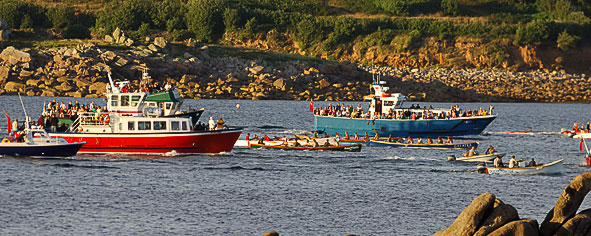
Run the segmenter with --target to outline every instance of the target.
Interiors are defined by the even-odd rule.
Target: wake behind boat
[[[548,175],[561,174],[563,166],[563,159],[562,159],[546,164],[533,166],[529,167],[515,167],[511,168],[505,167],[482,167],[478,170],[487,174],[496,175],[506,174],[523,175]]]

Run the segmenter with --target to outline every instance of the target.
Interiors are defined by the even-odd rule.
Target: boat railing
[[[72,124],[73,131],[76,131],[80,125],[89,126],[87,125],[102,126],[108,126],[111,118],[108,112],[85,112],[83,113],[79,113],[77,118]]]

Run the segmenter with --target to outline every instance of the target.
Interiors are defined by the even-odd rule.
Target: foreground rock
[[[553,235],[559,228],[562,234],[563,233],[571,231],[579,231],[578,226],[581,225],[587,234],[591,234],[591,226],[579,223],[588,221],[589,217],[588,211],[581,212],[576,220],[566,224],[569,220],[574,219],[576,213],[588,192],[591,190],[591,173],[585,173],[578,176],[564,189],[555,206],[547,215],[540,228],[542,235]]]
[[[541,235],[546,236],[555,235],[560,236],[591,235],[591,209],[584,210],[577,214],[576,212],[587,194],[591,189],[591,173],[585,173],[576,177],[564,190],[553,209],[549,212],[539,228],[537,220],[531,219],[519,219],[518,213],[512,206],[503,203],[491,193],[485,193],[473,200],[471,204],[466,207],[452,224],[447,228],[434,234],[439,236],[450,235],[487,235],[491,236],[512,235]]]
[[[488,235],[496,234],[497,235],[510,235],[505,232],[517,232],[513,230],[522,230],[522,228],[518,226],[522,223],[517,223],[509,224],[519,219],[517,212],[511,205],[505,204],[490,193],[484,193],[472,201],[470,205],[466,207],[454,222],[447,228],[434,234],[437,236],[455,236]],[[534,228],[537,236],[537,221]]]

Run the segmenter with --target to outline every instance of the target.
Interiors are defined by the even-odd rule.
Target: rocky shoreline
[[[30,96],[102,97],[107,81],[107,71],[111,71],[114,79],[138,81],[143,68],[148,68],[153,79],[160,81],[169,81],[178,88],[184,98],[245,99],[259,100],[264,99],[297,100],[358,101],[370,93],[369,86],[373,76],[379,76],[388,83],[391,92],[401,92],[415,101],[454,102],[591,102],[590,77],[585,74],[570,74],[563,72],[548,73],[540,71],[518,72],[495,70],[454,69],[433,68],[429,69],[378,67],[372,67],[345,62],[341,63],[311,58],[285,59],[286,55],[248,49],[217,46],[198,45],[194,42],[170,43],[160,37],[148,38],[143,42],[135,42],[118,29],[102,41],[70,41],[71,46],[40,49],[5,47],[0,44],[0,95],[23,94]],[[219,53],[224,50],[232,50],[237,56]]]

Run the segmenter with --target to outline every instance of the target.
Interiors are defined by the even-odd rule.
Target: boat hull
[[[493,175],[511,174],[516,175],[550,175],[561,174],[563,166],[563,159],[557,161],[543,165],[539,166],[531,167],[525,167],[507,168],[503,167],[499,168],[493,167],[486,167],[486,173]]]
[[[367,132],[371,137],[377,132],[379,136],[386,137],[390,136],[395,137],[432,137],[447,136],[478,135],[497,117],[493,115],[473,117],[466,117],[450,119],[410,120],[398,120],[384,119],[372,120],[355,118],[320,116],[315,115],[314,118],[314,130],[321,131],[330,134],[350,132],[348,134],[357,133],[361,135]]]
[[[271,145],[266,145],[253,143],[249,143],[249,148],[271,149],[274,150],[302,150],[325,151],[338,151],[357,152],[361,151],[362,146],[361,144],[345,145],[340,146],[318,147],[297,147],[293,146]]]
[[[75,156],[79,150],[80,150],[84,143],[78,143],[56,144],[38,144],[16,143],[0,143],[0,155],[19,156],[30,156],[53,157],[66,157]]]
[[[91,153],[96,154],[107,153],[130,154],[165,154],[173,151],[180,154],[213,154],[225,152],[230,152],[242,132],[242,129],[230,129],[226,130],[170,133],[119,133],[115,134],[95,133],[48,133],[52,137],[65,138],[69,142],[88,142],[80,149],[79,153]]]
[[[368,146],[384,146],[396,148],[405,148],[428,149],[469,149],[473,147],[477,147],[479,142],[467,142],[448,144],[409,144],[396,142],[380,141],[371,140]]]

